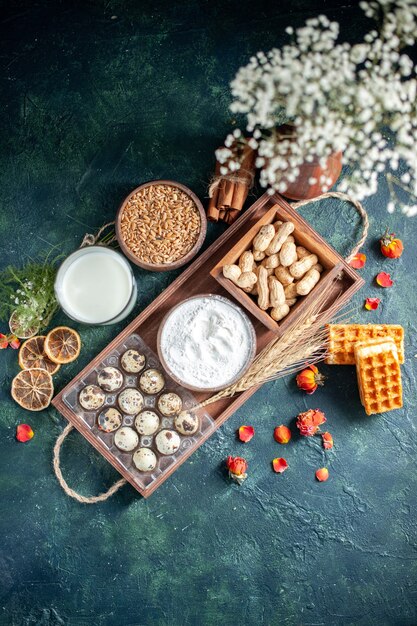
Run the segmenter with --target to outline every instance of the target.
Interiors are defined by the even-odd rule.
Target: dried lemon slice
[[[29,339],[23,343],[19,351],[19,366],[23,369],[29,369],[38,368],[46,370],[52,375],[59,371],[60,365],[52,361],[44,352],[45,336],[36,336]]]
[[[74,330],[68,327],[62,326],[50,331],[46,336],[44,348],[46,354],[54,363],[65,364],[74,361],[79,355],[81,347],[81,340],[79,334]]]
[[[22,407],[31,411],[40,411],[48,407],[51,401],[54,391],[52,377],[50,373],[40,368],[24,369],[13,379],[11,389],[11,394],[14,400]]]
[[[17,311],[14,311],[11,316],[9,320],[9,326],[11,333],[21,339],[27,339],[32,337],[36,335],[39,331],[39,326],[33,326],[29,328],[25,328],[22,324],[17,315]]]

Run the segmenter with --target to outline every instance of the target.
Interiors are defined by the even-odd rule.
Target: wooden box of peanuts
[[[273,205],[255,224],[251,224],[241,238],[211,271],[211,275],[253,315],[261,321],[267,328],[280,335],[288,331],[312,300],[318,298],[330,281],[338,287],[332,292],[333,300],[338,302],[338,310],[342,304],[340,298],[347,301],[358,288],[358,276],[340,255],[299,215],[281,198],[278,203]],[[327,300],[322,307],[327,309],[333,304]]]

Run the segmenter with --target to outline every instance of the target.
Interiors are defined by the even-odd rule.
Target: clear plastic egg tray
[[[173,417],[165,417],[158,409],[157,404],[160,394],[174,391],[182,400],[182,410],[190,410],[198,403],[191,392],[175,383],[164,370],[158,358],[138,334],[132,334],[110,352],[108,356],[94,366],[63,395],[64,403],[84,424],[95,438],[100,441],[113,459],[115,467],[122,466],[129,474],[134,483],[138,486],[140,491],[145,491],[163,474],[172,472],[183,456],[198,446],[199,440],[214,430],[214,421],[207,412],[202,409],[198,409],[199,427],[195,435],[185,436],[178,432],[181,441],[179,449],[172,456],[166,456],[159,453],[154,444],[155,437],[161,429],[175,430]],[[114,445],[114,436],[118,429],[112,432],[104,432],[98,428],[97,419],[101,412],[107,408],[114,407],[123,415],[121,426],[129,426],[135,430],[135,415],[125,415],[117,403],[117,397],[126,387],[139,389],[144,399],[144,405],[141,411],[151,410],[158,414],[160,421],[159,430],[152,435],[139,435],[139,443],[136,449],[126,453]],[[124,376],[123,385],[115,392],[103,391],[106,397],[103,406],[96,410],[88,411],[79,404],[79,395],[82,389],[88,385],[98,385],[97,376],[102,369],[109,366],[118,368]],[[163,389],[156,394],[148,394],[139,388],[139,378],[149,367],[158,370],[163,374],[165,381]],[[158,458],[156,468],[150,472],[139,471],[135,466],[132,459],[135,451],[139,447],[151,448]],[[127,373],[123,369],[120,362],[122,354],[129,349],[135,349],[146,357],[146,364],[138,374]]]

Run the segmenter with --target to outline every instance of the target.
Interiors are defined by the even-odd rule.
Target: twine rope
[[[119,490],[127,481],[123,478],[112,485],[107,491],[95,496],[86,497],[81,495],[75,491],[68,485],[63,476],[60,465],[60,452],[63,442],[74,427],[69,423],[58,437],[54,446],[53,455],[53,468],[59,483],[62,488],[67,495],[84,504],[94,504],[106,500]],[[296,210],[306,205],[315,203],[327,198],[337,198],[353,205],[361,217],[362,223],[362,235],[346,259],[347,263],[351,260],[363,245],[367,237],[369,226],[369,221],[366,211],[360,202],[341,192],[327,192],[313,199],[301,201],[292,204],[292,208]],[[95,245],[102,232],[108,227],[115,223],[111,222],[102,227],[94,237],[94,235],[86,234],[80,247],[91,245]],[[215,395],[205,401],[197,405],[195,409],[201,408],[210,404]],[[235,181],[240,177],[233,177]],[[211,190],[211,186],[217,182],[215,180],[210,187]],[[226,177],[217,177],[220,179]]]
[[[90,233],[86,233],[83,238],[81,245],[79,247],[81,248],[98,244],[99,243],[99,239],[102,234],[106,229],[114,226],[115,222],[113,221],[103,225],[98,231],[95,235]],[[109,240],[105,242],[105,245],[109,245],[115,241],[116,241],[116,237],[114,234]]]
[[[91,496],[89,497],[83,496],[75,491],[68,485],[63,476],[60,465],[60,452],[62,444],[68,435],[74,428],[69,422],[57,439],[53,451],[53,467],[57,478],[60,485],[66,494],[81,503],[86,504],[93,504],[107,500],[111,496],[119,490],[127,481],[123,478],[112,485],[107,491],[96,496]]]
[[[346,262],[350,262],[352,259],[358,252],[365,242],[369,231],[369,219],[366,211],[360,202],[346,194],[339,192],[327,192],[315,198],[297,202],[291,205],[293,209],[297,210],[303,206],[315,203],[327,198],[337,198],[353,205],[361,217],[362,223],[362,234],[359,240],[354,247],[351,252],[346,258]]]
[[[105,492],[96,496],[83,496],[75,491],[68,485],[63,476],[60,465],[60,452],[63,442],[74,428],[69,422],[57,439],[54,446],[53,453],[53,466],[55,474],[60,485],[66,494],[81,503],[88,504],[94,504],[98,502],[105,501],[127,482],[124,478],[118,481]],[[99,244],[99,240],[103,232],[107,229],[114,226],[115,222],[113,221],[103,225],[95,235],[90,233],[85,234],[79,248],[91,246]],[[112,235],[103,245],[108,246],[116,240],[116,236]]]

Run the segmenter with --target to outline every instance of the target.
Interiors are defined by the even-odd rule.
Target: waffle
[[[361,402],[367,415],[381,413],[402,407],[402,391],[401,374],[396,344],[391,337],[384,339],[371,340],[365,344],[356,344],[354,350]]]
[[[364,342],[368,343],[368,340],[391,337],[395,342],[398,352],[399,362],[404,364],[404,331],[403,327],[399,325],[353,324],[328,324],[328,338],[329,342],[327,356],[325,361],[327,364],[348,365],[355,365],[355,360],[354,349],[355,343]]]

